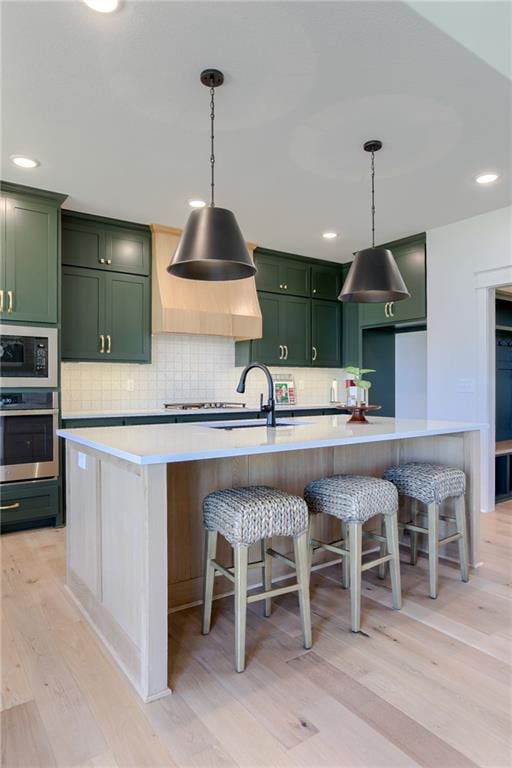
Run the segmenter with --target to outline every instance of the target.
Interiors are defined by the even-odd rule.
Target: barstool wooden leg
[[[349,562],[349,556],[344,556],[342,560],[342,588],[346,590],[349,586],[350,575]],[[348,524],[343,522],[342,523],[342,529],[343,547],[347,550],[349,547],[349,539]]]
[[[298,536],[294,537],[294,551],[296,567],[297,581],[299,585],[298,596],[304,640],[304,648],[311,648],[312,644],[311,613],[310,608],[310,588],[309,581],[310,569],[309,565],[310,557],[309,550],[310,552],[308,533],[304,532]]]
[[[263,577],[264,591],[268,591],[272,589],[272,557],[267,552],[268,548],[271,548],[272,540],[267,538],[262,540],[261,544],[262,548],[262,553],[261,558],[264,564],[263,569]],[[271,597],[264,600],[264,617],[270,617],[271,613]]]
[[[388,552],[393,558],[389,561],[392,592],[392,602],[393,608],[399,610],[402,606],[400,566],[399,552],[398,523],[397,513],[384,516]]]
[[[462,581],[466,582],[469,580],[468,557],[467,529],[466,522],[466,512],[465,497],[461,496],[455,499],[455,510],[457,529],[461,536],[458,541],[461,576]]]
[[[429,589],[430,597],[434,599],[437,598],[438,590],[439,530],[439,506],[436,502],[428,504],[428,540],[429,562]]]
[[[202,634],[208,634],[210,630],[212,609],[213,593],[215,570],[212,561],[216,556],[217,540],[218,534],[214,531],[205,530],[205,553],[204,568],[203,591],[203,606],[202,629]]]
[[[415,531],[409,531],[410,539],[410,565],[416,565],[417,561],[417,551],[418,533]],[[410,499],[410,508],[411,522],[413,525],[417,525],[418,513],[418,503],[416,499]]]
[[[386,575],[387,563],[381,563],[378,567],[378,579],[384,579]],[[387,536],[386,520],[386,516],[384,514],[381,519],[380,528],[380,536]],[[385,542],[381,542],[380,547],[380,557],[382,557],[389,553],[389,543],[387,547]]]
[[[315,533],[315,526],[316,514],[310,511],[308,522],[308,556],[309,570],[311,570],[313,558],[313,541]]]
[[[246,625],[247,597],[248,548],[246,545],[236,544],[234,548],[235,609],[235,664],[237,672],[243,672],[245,668],[245,647]]]
[[[351,615],[351,628],[353,632],[360,632],[361,603],[361,576],[362,554],[362,523],[351,523],[349,523],[350,581]]]

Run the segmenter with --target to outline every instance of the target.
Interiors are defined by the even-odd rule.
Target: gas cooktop
[[[239,409],[247,407],[245,403],[214,402],[202,402],[198,403],[165,403],[163,408],[175,410],[199,410],[222,409]]]

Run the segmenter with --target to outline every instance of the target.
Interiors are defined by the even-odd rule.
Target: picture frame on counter
[[[294,378],[282,376],[279,379],[274,381],[274,398],[277,405],[296,405],[296,392]]]

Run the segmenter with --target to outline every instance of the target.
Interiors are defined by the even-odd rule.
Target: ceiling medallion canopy
[[[382,142],[378,140],[369,140],[363,146],[365,151],[371,153],[371,206],[372,246],[356,253],[339,297],[340,301],[358,303],[375,303],[404,300],[410,296],[392,253],[389,249],[375,246],[375,153],[382,148]]]
[[[224,75],[220,70],[210,68],[201,72],[201,83],[210,89],[210,179],[211,197],[209,205],[192,211],[167,271],[174,276],[196,280],[215,281],[229,281],[247,278],[256,274],[256,268],[247,247],[233,212],[225,208],[215,207],[215,153],[214,149],[215,89],[224,83]]]

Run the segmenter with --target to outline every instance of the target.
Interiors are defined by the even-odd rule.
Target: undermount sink
[[[238,421],[219,423],[221,424],[209,423],[204,425],[212,429],[219,429],[229,431],[236,429],[259,428],[267,428],[266,420],[262,419],[257,421],[251,420]],[[277,419],[276,422],[276,428],[299,426],[306,426],[310,424],[307,422],[302,422],[293,420]]]

